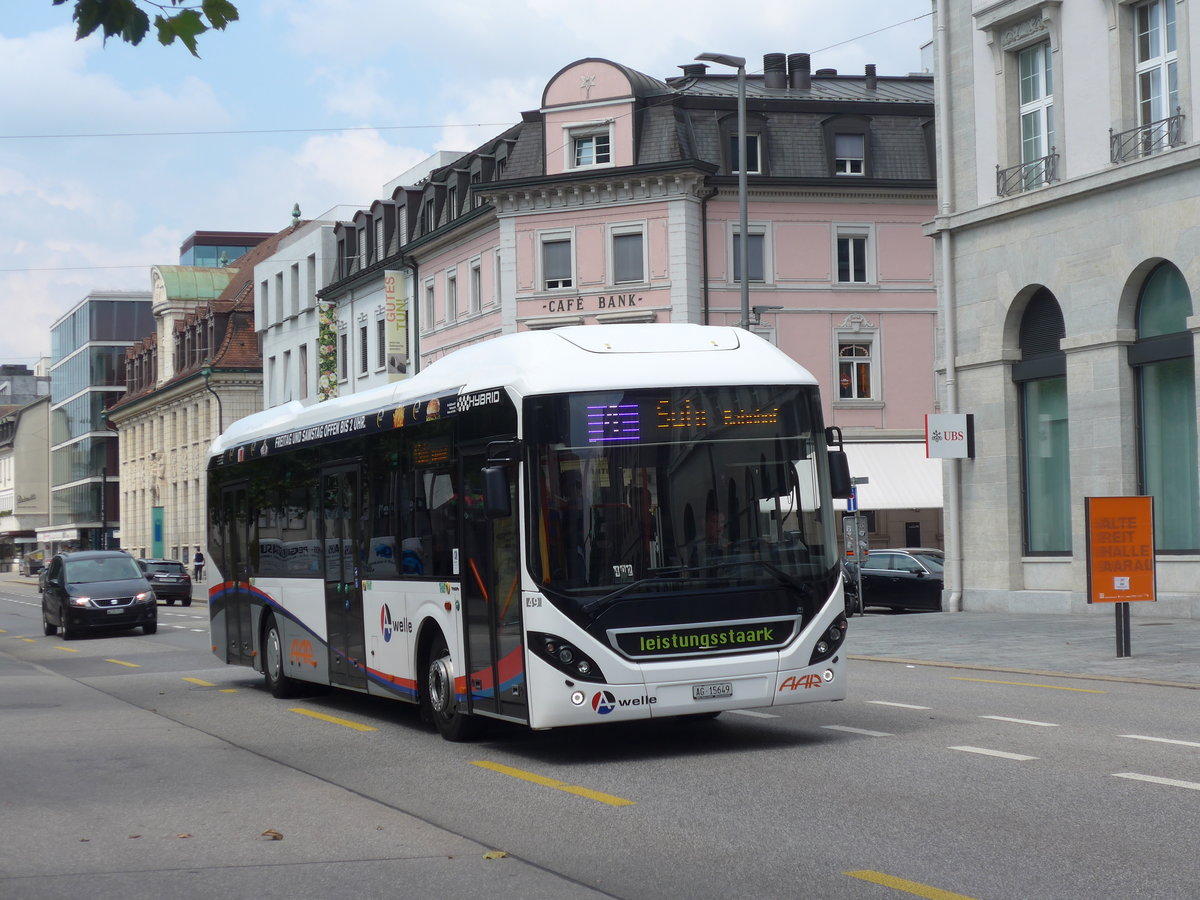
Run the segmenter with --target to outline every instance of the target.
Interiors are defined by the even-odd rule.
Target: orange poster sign
[[[1148,496],[1129,497],[1085,497],[1085,509],[1087,533],[1088,603],[1106,602],[1113,603],[1156,600],[1153,498]]]

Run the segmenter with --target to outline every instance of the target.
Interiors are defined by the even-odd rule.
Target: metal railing
[[[1047,155],[1018,165],[1003,169],[996,165],[996,194],[1001,197],[1023,192],[1058,180],[1057,169],[1059,155],[1051,147],[1051,152]]]
[[[1112,163],[1119,163],[1138,157],[1148,156],[1176,146],[1183,143],[1182,130],[1184,116],[1178,107],[1175,115],[1125,131],[1116,133],[1110,128],[1110,155]]]

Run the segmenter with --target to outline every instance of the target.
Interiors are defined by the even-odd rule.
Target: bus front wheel
[[[298,686],[296,680],[287,676],[284,671],[284,659],[283,644],[279,628],[274,616],[270,616],[264,629],[263,648],[263,669],[265,685],[275,698],[284,699],[296,695]]]
[[[476,736],[482,730],[480,721],[459,709],[455,692],[455,679],[452,659],[445,639],[439,631],[431,643],[426,673],[425,690],[422,695],[422,707],[426,718],[432,719],[442,737],[448,741],[457,742],[468,740]]]

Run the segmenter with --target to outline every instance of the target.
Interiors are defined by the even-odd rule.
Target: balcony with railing
[[[1136,158],[1148,156],[1174,147],[1183,143],[1183,122],[1184,116],[1177,107],[1175,115],[1118,133],[1110,129],[1110,154],[1112,163],[1120,163]]]
[[[1058,180],[1057,169],[1059,156],[1053,147],[1048,155],[1004,169],[996,165],[996,196],[1003,197],[1020,193]]]

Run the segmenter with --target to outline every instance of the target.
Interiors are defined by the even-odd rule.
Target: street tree
[[[209,29],[224,30],[227,24],[238,19],[238,9],[228,0],[116,0],[52,0],[53,5],[74,4],[73,19],[77,25],[76,39],[80,40],[101,29],[106,43],[108,38],[117,37],[136,47],[150,30],[150,16],[143,6],[158,10],[153,22],[160,43],[167,47],[177,39],[197,58],[197,38]]]

